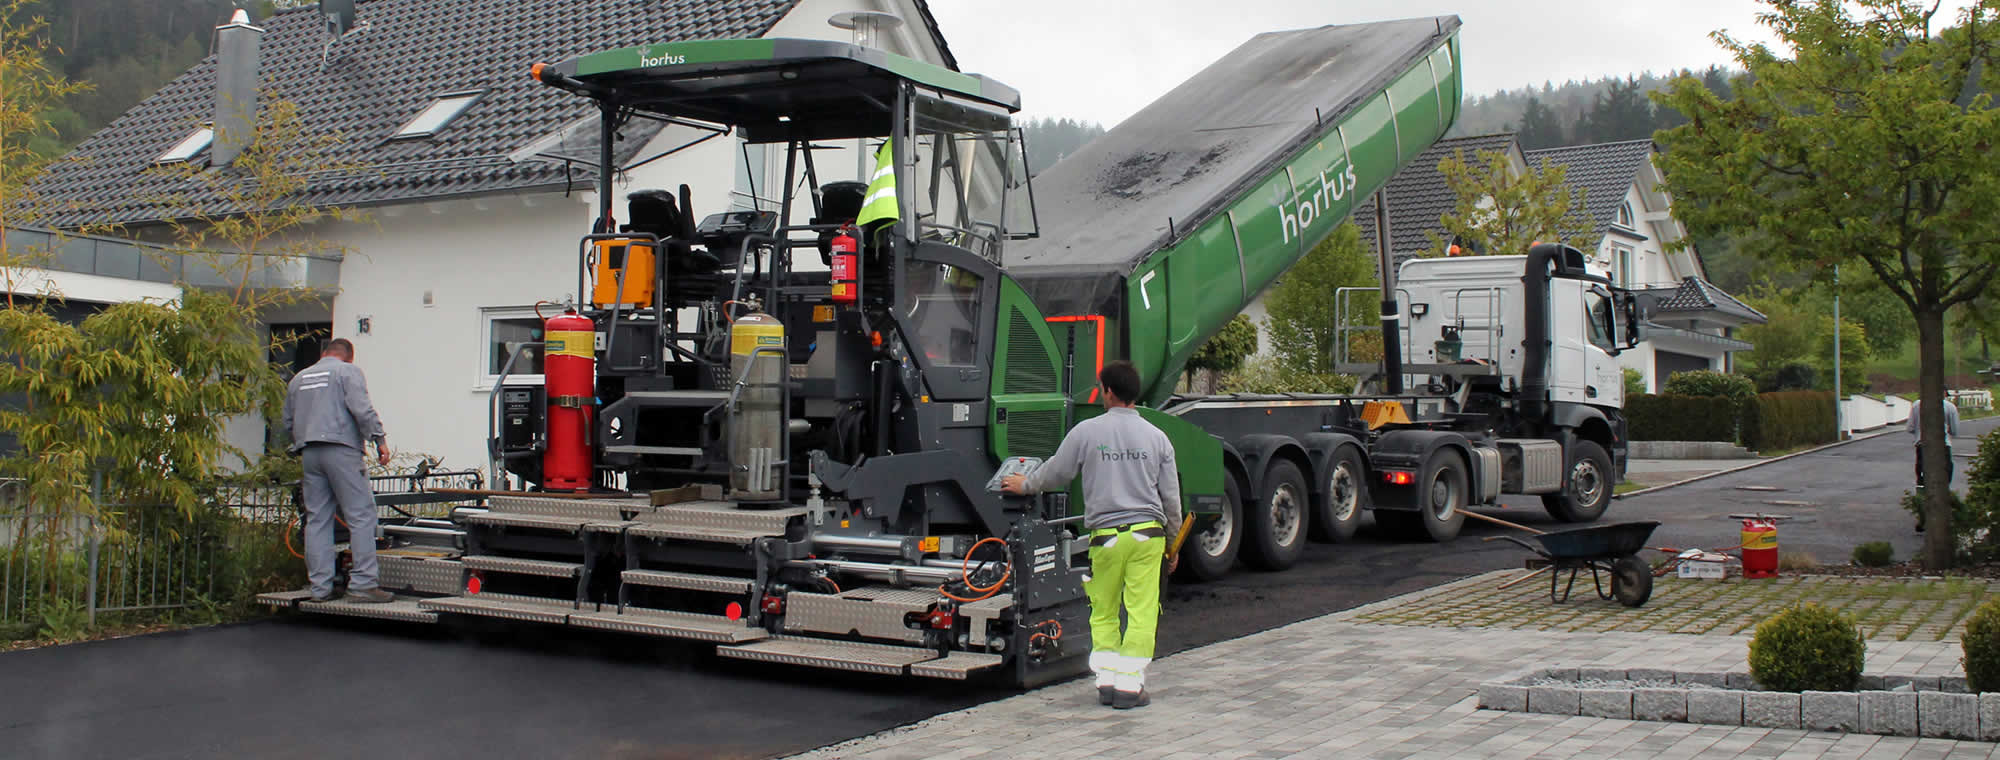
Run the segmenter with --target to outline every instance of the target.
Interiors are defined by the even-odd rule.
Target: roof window
[[[441,94],[421,112],[398,130],[392,139],[428,137],[438,133],[482,96],[484,90]]]
[[[212,126],[204,125],[196,128],[193,132],[155,159],[155,164],[164,164],[186,162],[203,152],[213,142],[214,134]]]

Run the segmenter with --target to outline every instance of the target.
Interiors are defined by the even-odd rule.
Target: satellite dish
[[[341,36],[355,27],[357,13],[356,8],[356,0],[320,0],[319,5],[320,12],[325,16],[329,35],[336,37]]]

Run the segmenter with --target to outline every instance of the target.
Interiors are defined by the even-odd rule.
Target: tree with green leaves
[[[1566,139],[1561,121],[1553,109],[1544,104],[1538,97],[1530,96],[1525,103],[1516,137],[1524,150],[1536,150],[1566,146]]]
[[[1346,315],[1340,313],[1335,292],[1342,287],[1378,287],[1375,258],[1352,223],[1343,223],[1288,271],[1266,296],[1267,328],[1277,366],[1285,372],[1303,375],[1333,375],[1339,324],[1371,325],[1379,323],[1379,299],[1371,296],[1351,298]]]
[[[1424,256],[1446,255],[1455,240],[1463,252],[1478,255],[1522,255],[1536,242],[1563,242],[1586,251],[1595,251],[1596,242],[1588,239],[1591,231],[1579,211],[1584,205],[1584,191],[1567,186],[1564,166],[1544,163],[1517,172],[1506,151],[1480,151],[1469,161],[1461,150],[1442,160],[1437,167],[1454,195],[1453,207],[1438,220],[1445,232],[1430,231],[1431,247]]]
[[[1259,339],[1257,328],[1247,315],[1237,314],[1214,336],[1207,340],[1186,365],[1192,386],[1194,377],[1201,377],[1200,393],[1216,393],[1219,375],[1239,370],[1246,359],[1258,351]]]
[[[1760,255],[1828,274],[1832,265],[1846,263],[1845,276],[1871,275],[1908,308],[1916,323],[1920,362],[1921,432],[1928,522],[1923,564],[1937,570],[1953,562],[1943,421],[1946,315],[1981,296],[2000,271],[2000,161],[2000,112],[1980,89],[1997,77],[1995,0],[1984,0],[1944,18],[1937,7],[1894,0],[1764,0],[1769,8],[1758,17],[1777,37],[1777,46],[1742,41],[1719,32],[1713,36],[1748,73],[1733,80],[1726,98],[1693,77],[1683,77],[1654,98],[1688,116],[1689,124],[1659,133],[1662,165],[1682,220],[1697,231],[1735,230]]]

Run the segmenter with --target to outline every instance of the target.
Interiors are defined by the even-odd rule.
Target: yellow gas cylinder
[[[783,474],[783,388],[789,363],[785,350],[785,329],[782,321],[764,312],[752,301],[749,311],[731,324],[731,378],[743,386],[734,390],[738,403],[731,409],[729,435],[731,454],[731,498],[745,500],[767,500],[779,498]]]

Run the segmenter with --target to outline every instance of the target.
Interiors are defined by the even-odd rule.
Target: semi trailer
[[[596,223],[579,242],[573,305],[548,315],[540,382],[498,384],[488,448],[505,485],[444,517],[385,520],[379,540],[383,585],[405,595],[393,604],[314,602],[300,591],[264,595],[265,603],[307,612],[433,622],[469,615],[712,642],[722,657],[885,674],[960,679],[987,672],[1027,687],[1083,671],[1089,648],[1080,503],[1069,494],[1003,496],[997,475],[1051,454],[1069,427],[1097,412],[1095,372],[1111,359],[1131,360],[1146,380],[1141,413],[1171,438],[1194,531],[1180,563],[1191,580],[1219,579],[1238,562],[1271,571],[1294,564],[1308,540],[1351,537],[1361,514],[1438,542],[1455,537],[1467,511],[1509,494],[1539,494],[1557,520],[1596,520],[1624,468],[1621,376],[1610,358],[1638,337],[1634,302],[1571,248],[1546,244],[1514,256],[1412,261],[1383,293],[1385,342],[1402,347],[1368,370],[1382,390],[1356,395],[1180,396],[1174,382],[1196,349],[1452,125],[1461,98],[1456,16],[1261,34],[1057,166],[1028,177],[1015,90],[992,80],[845,43],[787,39],[682,41],[611,50],[532,67],[539,83],[591,100],[599,112],[600,167],[626,124],[646,118],[785,149],[785,181],[775,208],[696,214],[689,188],[631,192],[620,210],[609,171],[598,171]],[[844,143],[876,159],[859,178],[827,182],[814,154]]]

